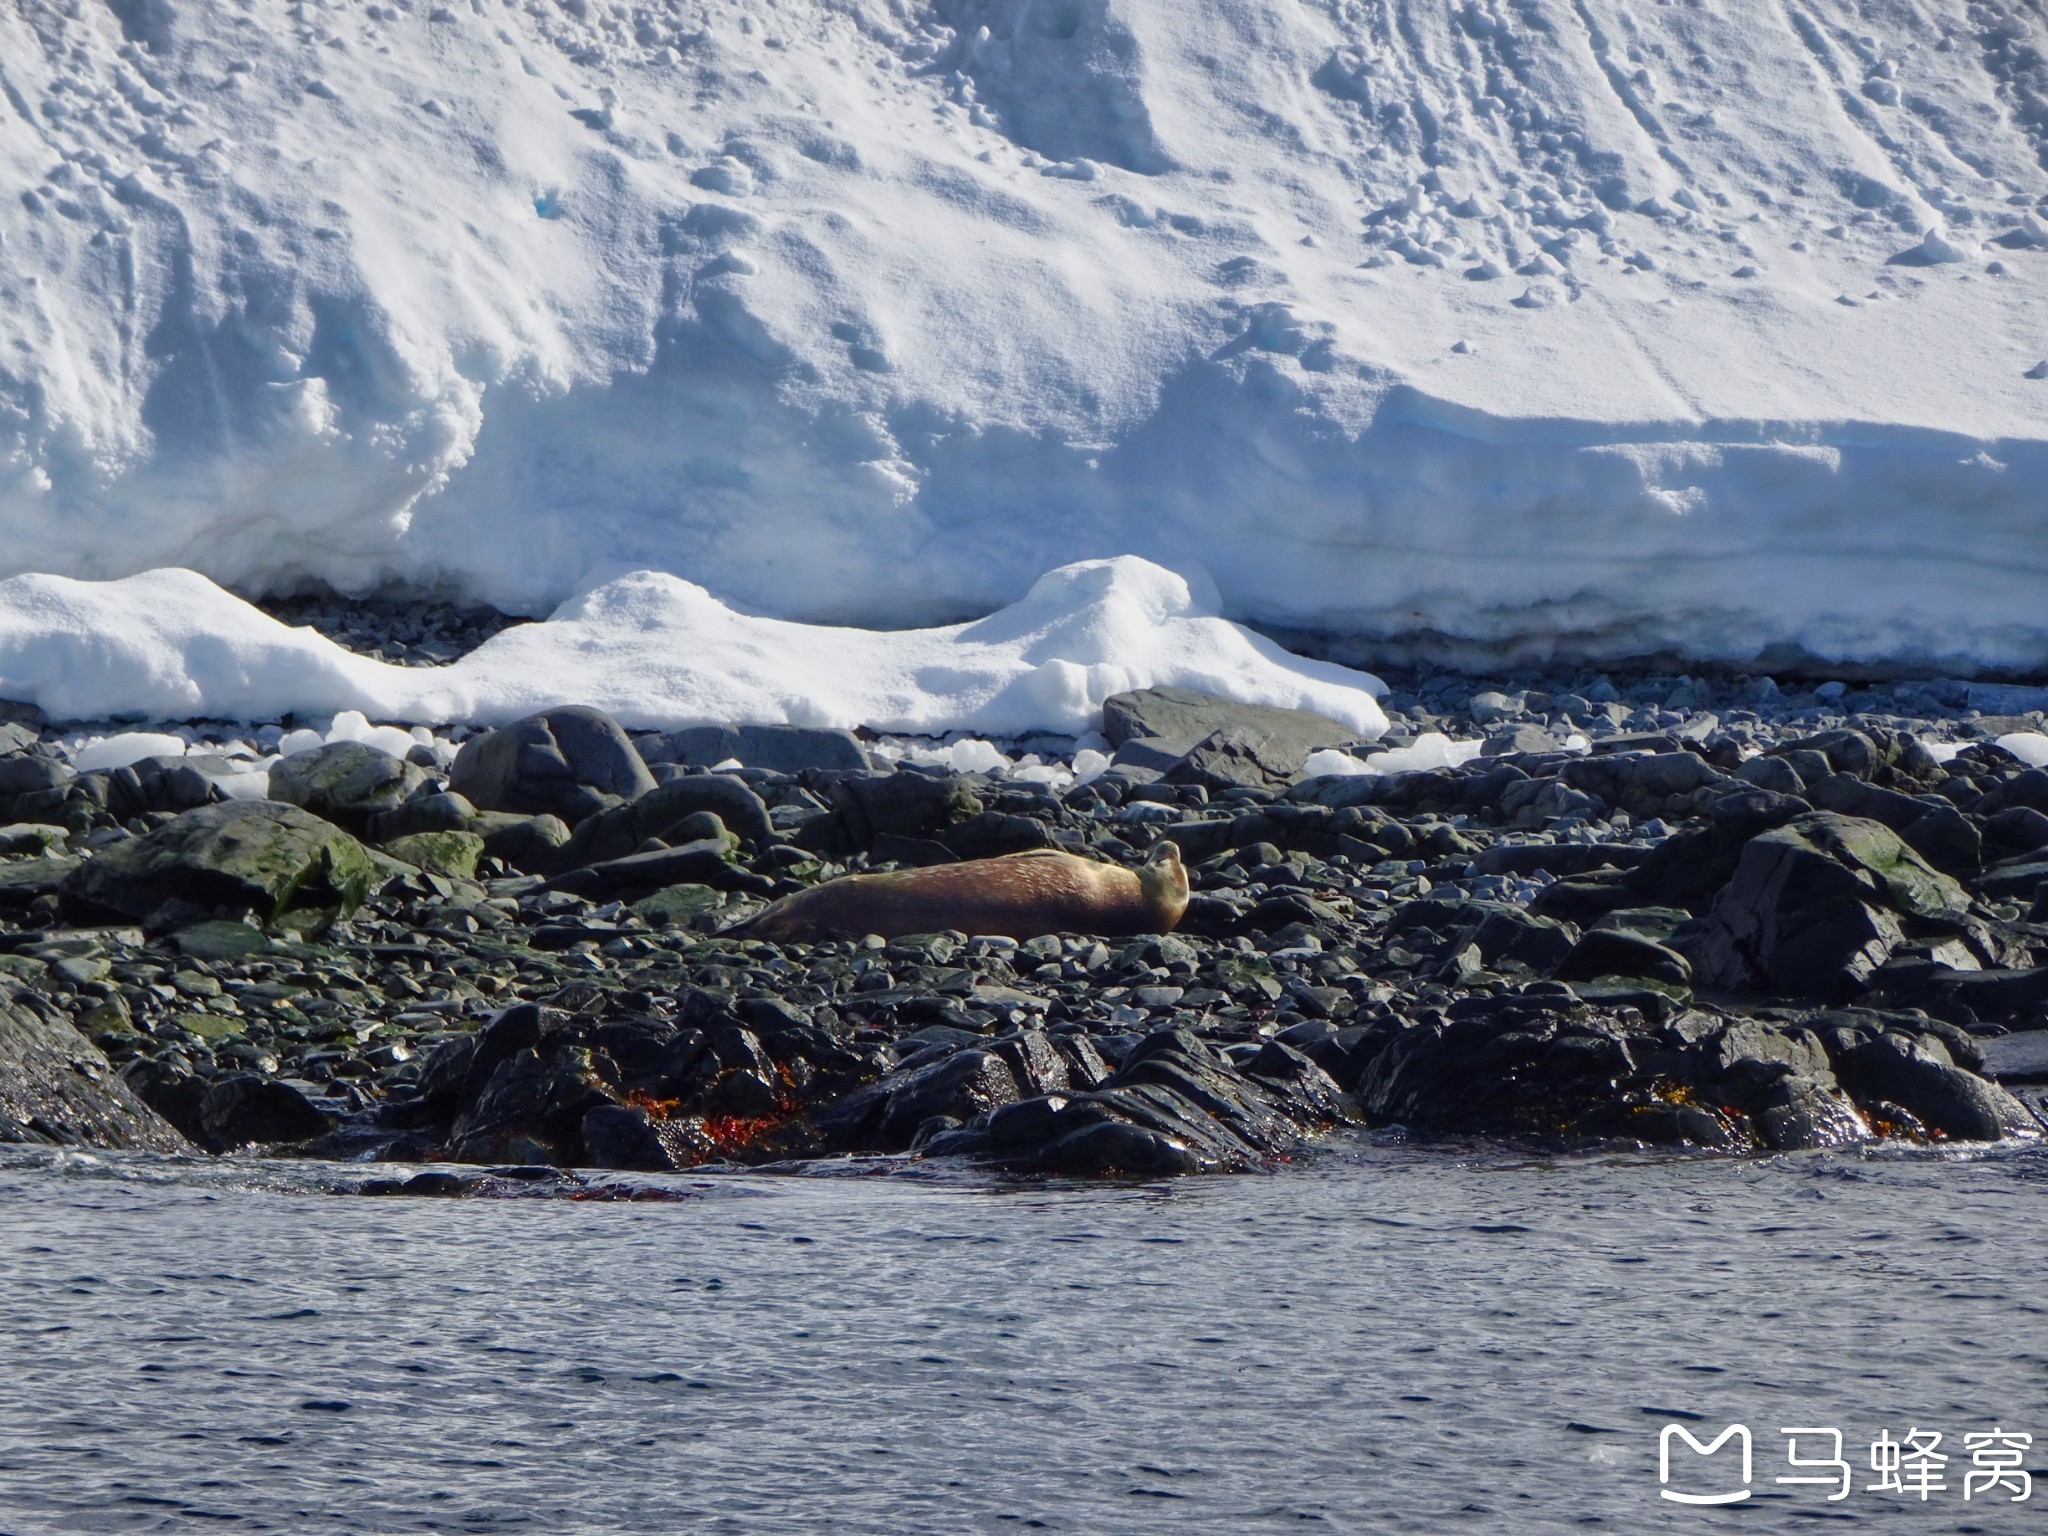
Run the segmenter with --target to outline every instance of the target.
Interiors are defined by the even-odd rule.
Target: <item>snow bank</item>
[[[1377,678],[1296,655],[1216,615],[1216,594],[1146,561],[1127,557],[1073,564],[1042,576],[1023,600],[971,624],[897,632],[806,625],[743,614],[683,579],[646,571],[619,578],[567,603],[545,622],[511,627],[450,666],[407,669],[355,655],[309,629],[287,627],[190,570],[162,570],[104,583],[33,574],[0,581],[0,697],[32,701],[57,718],[272,719],[291,713],[341,716],[326,735],[295,731],[279,743],[284,754],[342,736],[405,751],[420,736],[367,720],[501,723],[556,704],[596,704],[635,729],[706,723],[853,726],[929,735],[955,731],[1080,734],[1098,726],[1104,698],[1152,685],[1187,687],[1238,700],[1317,711],[1370,738],[1385,730]],[[984,742],[951,748],[954,755],[995,754]]]
[[[350,590],[401,577],[537,613],[621,570],[666,569],[748,612],[832,623],[935,623],[1013,603],[1044,569],[1126,551],[1212,572],[1233,617],[1528,655],[1647,652],[2030,665],[2048,660],[2048,442],[2041,285],[2048,272],[2048,27],[2037,7],[1496,0],[1406,8],[1249,0],[668,0],[148,3],[0,6],[0,569],[99,577],[184,565],[249,591],[317,576]],[[353,696],[348,669],[307,655],[306,690]]]

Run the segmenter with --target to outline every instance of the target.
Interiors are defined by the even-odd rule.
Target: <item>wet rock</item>
[[[336,825],[297,807],[269,801],[231,801],[186,812],[148,834],[104,848],[65,877],[61,889],[66,903],[87,913],[108,912],[139,920],[152,929],[175,928],[212,917],[252,915],[262,922],[307,929],[359,907],[371,883],[373,866],[365,849]]]
[[[1904,1107],[1929,1129],[1947,1138],[1984,1141],[2041,1134],[2041,1125],[2013,1095],[1956,1065],[1943,1042],[1930,1036],[1880,1032],[1835,1054],[1835,1072],[1858,1098],[1885,1101]]]
[[[171,813],[194,808],[225,797],[197,763],[186,757],[151,757],[109,772],[106,783],[108,811],[120,819],[153,813]]]
[[[428,781],[425,770],[364,743],[340,740],[280,760],[272,767],[269,778],[271,800],[300,807],[357,835],[365,834],[372,818],[394,810]]]
[[[103,1053],[53,1010],[0,992],[0,1142],[163,1151],[188,1150],[185,1138],[133,1091]]]
[[[484,811],[558,815],[570,826],[622,800],[633,800],[655,788],[655,781],[624,731],[604,711],[580,706],[549,710],[465,742],[451,770],[451,788]]]
[[[1291,741],[1252,729],[1234,725],[1211,732],[1161,772],[1166,783],[1200,785],[1211,792],[1243,787],[1280,789],[1299,777],[1307,752]]]
[[[210,1150],[225,1150],[306,1141],[327,1132],[332,1122],[298,1090],[279,1080],[249,1071],[224,1075],[210,1083],[199,1103],[199,1122]]]
[[[1508,967],[1528,973],[1547,975],[1562,963],[1580,937],[1573,927],[1555,919],[1537,916],[1509,904],[1474,900],[1431,900],[1406,903],[1386,927],[1389,938],[1413,938],[1423,930],[1433,936],[1431,953],[1454,953],[1475,946],[1482,963],[1490,968]]]

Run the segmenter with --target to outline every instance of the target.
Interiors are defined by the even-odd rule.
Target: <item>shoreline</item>
[[[1936,1141],[2039,1135],[2032,1040],[2048,930],[2035,922],[2039,774],[1993,740],[2041,731],[2040,713],[1988,716],[1923,683],[1781,695],[1748,679],[1470,678],[1420,674],[1390,679],[1388,747],[1427,759],[1432,730],[1484,739],[1480,757],[1409,773],[1301,775],[1308,748],[1242,730],[1242,708],[1210,700],[1194,746],[1127,722],[1111,768],[1085,784],[876,762],[850,733],[774,731],[747,740],[838,765],[727,769],[662,762],[630,801],[599,790],[582,822],[454,805],[441,752],[404,763],[357,741],[296,757],[299,803],[255,820],[326,863],[359,859],[360,904],[274,912],[267,933],[238,914],[92,884],[108,853],[262,800],[140,810],[98,797],[203,794],[167,760],[52,782],[27,820],[17,791],[0,874],[0,954],[11,1017],[53,1032],[75,1025],[123,1089],[200,1147],[266,1146],[335,1157],[653,1170],[867,1153],[957,1156],[1019,1172],[1137,1177],[1265,1166],[1346,1123],[1542,1143],[1767,1150],[1895,1137]],[[1059,847],[1131,865],[1162,837],[1177,841],[1194,875],[1189,915],[1170,937],[1004,941],[953,935],[779,946],[715,936],[764,900],[849,871]],[[6,764],[51,763],[50,732],[18,727]]]

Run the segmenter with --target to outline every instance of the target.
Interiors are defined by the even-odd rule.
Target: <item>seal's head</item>
[[[1157,932],[1169,932],[1177,925],[1187,908],[1190,892],[1189,880],[1177,843],[1163,838],[1151,851],[1143,865],[1135,872],[1146,902],[1158,920]]]

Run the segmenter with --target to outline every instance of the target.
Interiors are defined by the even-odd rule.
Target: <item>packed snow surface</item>
[[[1233,618],[1500,652],[1826,658],[2024,666],[2048,662],[2048,302],[2048,14],[2037,1],[1611,0],[667,0],[40,0],[0,11],[0,569],[102,578],[185,565],[247,592],[300,582],[442,584],[533,614],[624,570],[657,569],[606,599],[836,623],[940,623],[1016,602],[1045,569],[1128,551],[1214,579]],[[245,613],[191,676],[224,699],[254,621]],[[261,641],[343,698],[368,673]]]
[[[1294,655],[1216,614],[1216,596],[1159,567],[1131,557],[1073,564],[1042,576],[1023,599],[974,623],[925,630],[881,631],[810,625],[743,614],[679,577],[647,571],[620,577],[564,604],[548,621],[509,628],[450,666],[407,668],[356,655],[309,629],[287,627],[192,570],[166,569],[101,583],[35,574],[0,581],[0,697],[33,702],[58,719],[146,718],[251,720],[352,711],[379,721],[502,723],[557,704],[595,704],[634,729],[707,723],[860,726],[891,732],[1089,733],[1100,723],[1103,700],[1132,689],[1167,685],[1323,714],[1368,739],[1386,729],[1373,676]],[[176,749],[177,737],[98,744],[99,767]],[[418,736],[366,722],[350,735],[402,754]],[[279,742],[285,754],[324,738],[309,731]]]

